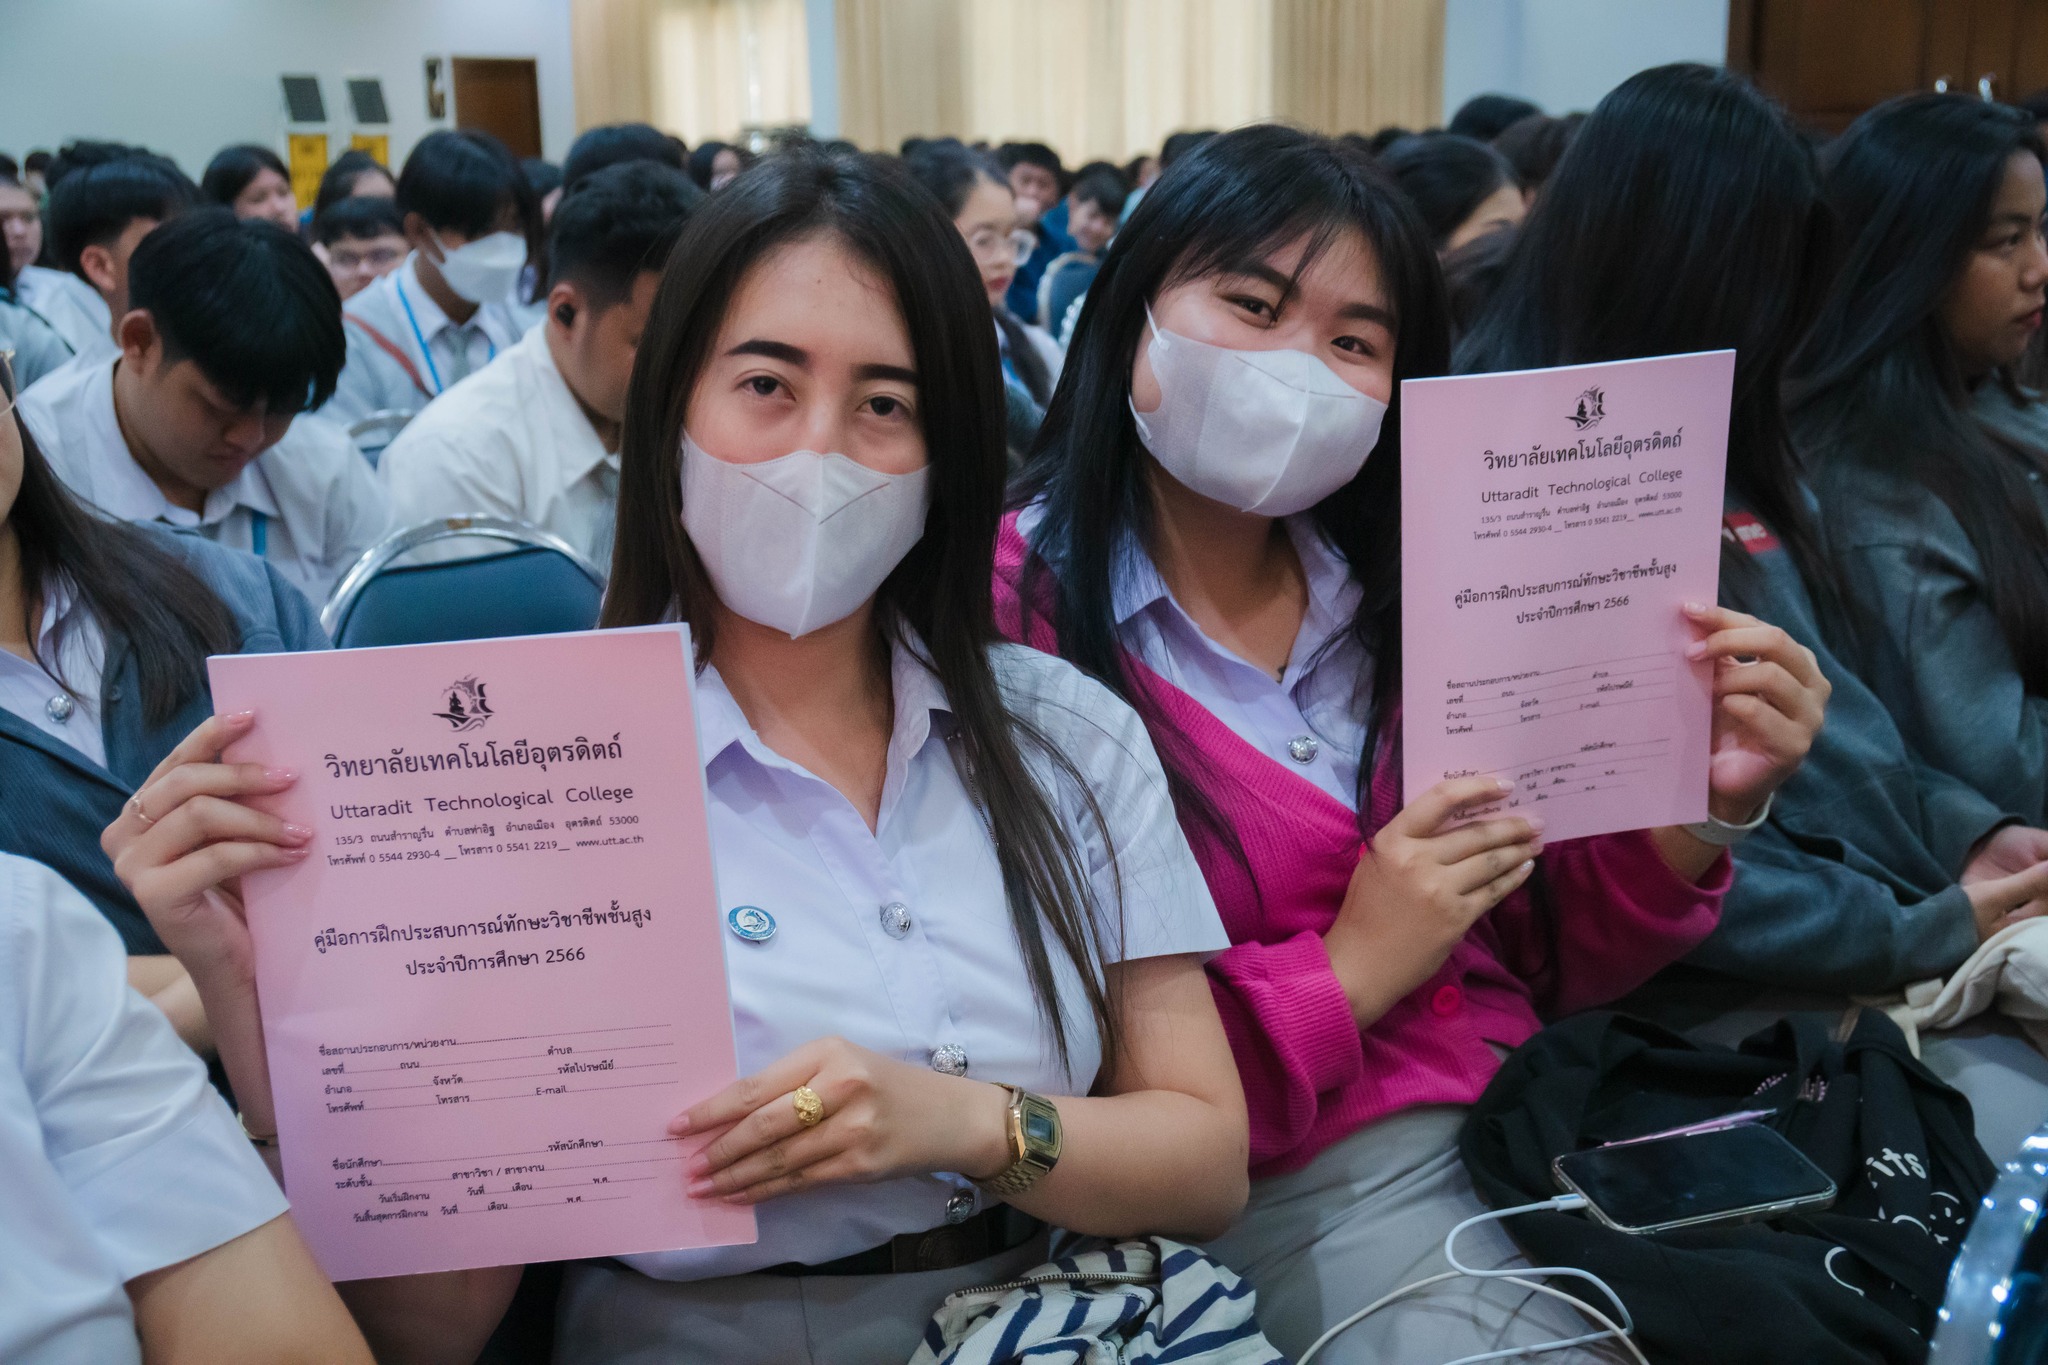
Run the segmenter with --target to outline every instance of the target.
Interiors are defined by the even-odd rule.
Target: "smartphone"
[[[1558,1156],[1551,1166],[1558,1187],[1584,1197],[1593,1216],[1607,1226],[1626,1233],[1643,1234],[1709,1224],[1753,1221],[1803,1209],[1829,1207],[1838,1195],[1834,1182],[1785,1138],[1768,1127],[1747,1123],[1709,1131],[1620,1143]]]

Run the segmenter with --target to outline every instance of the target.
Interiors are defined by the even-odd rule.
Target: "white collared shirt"
[[[106,301],[87,283],[72,273],[31,265],[20,271],[13,289],[19,301],[43,317],[71,348],[74,355],[92,362],[118,353],[119,347],[112,337],[112,317]]]
[[[24,391],[18,410],[54,471],[76,495],[118,520],[162,523],[203,536],[224,546],[257,553],[317,606],[361,553],[385,534],[389,524],[389,505],[370,468],[339,429],[318,417],[299,416],[284,436],[225,485],[210,491],[199,513],[171,502],[132,456],[115,414],[112,380],[119,355],[100,362],[75,361]]]
[[[1112,607],[1120,643],[1161,678],[1193,697],[1247,743],[1355,809],[1371,681],[1371,663],[1347,633],[1363,594],[1344,560],[1327,541],[1309,513],[1282,520],[1300,560],[1307,588],[1308,604],[1283,675],[1278,679],[1209,638],[1175,599],[1138,537],[1130,535],[1121,551],[1112,591]],[[1044,512],[1036,503],[1019,516],[1018,529],[1029,541]]]
[[[106,761],[100,709],[105,640],[96,618],[61,577],[46,585],[36,651],[50,670],[9,651],[0,650],[0,706],[104,768]]]
[[[345,427],[381,411],[415,412],[514,345],[525,330],[510,299],[481,305],[466,324],[455,324],[429,295],[418,279],[415,252],[396,270],[367,286],[344,303],[347,358],[335,394],[322,412]],[[403,364],[386,348],[387,344],[406,357]]]
[[[619,456],[607,451],[555,364],[546,328],[542,323],[475,375],[426,406],[384,451],[377,473],[389,495],[396,527],[410,526],[429,519],[479,512],[525,520],[561,537],[603,570],[609,566],[619,477]]]
[[[916,1066],[934,1065],[934,1049],[957,1048],[969,1078],[1004,1081],[1049,1095],[1086,1095],[1100,1064],[1099,1041],[1070,966],[1060,970],[1073,1076],[1061,1072],[1034,1001],[983,816],[953,761],[949,704],[934,676],[902,645],[893,655],[895,718],[877,827],[873,833],[841,792],[763,745],[715,671],[705,670],[695,692],[718,886],[724,908],[755,906],[773,916],[775,932],[763,942],[728,939],[726,959],[741,1072],[755,1073],[806,1041],[835,1035]],[[991,663],[1011,713],[1037,727],[1086,780],[1111,828],[1106,840],[1087,817],[1081,797],[1027,750],[1027,759],[1079,850],[1099,905],[1113,916],[1120,881],[1124,930],[1105,960],[1219,952],[1229,944],[1202,875],[1181,833],[1157,758],[1137,715],[1066,662],[1015,645],[994,648]],[[789,1261],[817,1264],[880,1245],[897,1235],[932,1229],[986,1207],[971,1182],[954,1175],[923,1175],[802,1192],[757,1207],[759,1241],[750,1246],[630,1256],[627,1263],[658,1279],[691,1280],[746,1272]],[[1065,956],[1048,934],[1047,951],[1057,965]]]
[[[287,1203],[193,1053],[179,1041],[161,1012],[126,985],[127,957],[115,932],[86,899],[48,868],[20,857],[0,854],[0,1170],[0,1223],[6,1252],[0,1256],[0,1359],[15,1365],[122,1365],[142,1359],[125,1282],[216,1248],[282,1215]]]

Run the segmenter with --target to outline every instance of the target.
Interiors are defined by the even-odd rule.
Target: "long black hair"
[[[253,144],[236,144],[224,148],[214,156],[205,169],[199,183],[200,192],[205,202],[232,208],[237,198],[262,170],[270,170],[289,182],[290,175],[283,161],[269,148]]]
[[[1979,243],[2014,153],[2045,158],[2033,117],[2023,111],[1956,95],[1924,94],[1895,99],[1861,116],[1831,149],[1826,164],[1827,197],[1849,230],[1831,291],[1809,336],[1794,359],[1790,396],[1795,432],[1819,465],[1880,471],[1923,485],[1947,506],[1980,554],[1989,602],[2029,693],[2048,694],[2048,531],[2019,459],[1970,413],[1968,379],[1940,318],[1941,305]],[[1887,603],[1856,603],[1857,614],[1882,613]]]
[[[534,293],[529,303],[545,296],[545,244],[538,198],[516,159],[502,141],[484,131],[441,129],[424,136],[408,156],[396,182],[396,202],[401,214],[419,213],[433,229],[452,228],[472,240],[495,231],[508,205],[519,223],[518,233],[527,243],[529,264],[534,266]]]
[[[1813,155],[1779,108],[1740,75],[1696,64],[1675,64],[1638,73],[1605,97],[1582,126],[1519,233],[1494,299],[1457,351],[1462,372],[1501,371],[1730,348],[1736,352],[1727,470],[1728,486],[1778,535],[1817,598],[1826,601],[1833,585],[1786,428],[1780,393],[1787,358],[1817,306],[1831,231]],[[1723,550],[1724,584],[1732,597],[1755,579],[1745,554]]]
[[[1032,987],[1063,1065],[1071,1054],[1048,938],[1074,964],[1107,1060],[1116,1057],[1121,1040],[1099,965],[1116,957],[1122,911],[1097,905],[1074,842],[1024,761],[1032,748],[1062,784],[1071,784],[1101,828],[1087,783],[1045,738],[1005,709],[988,655],[998,640],[992,601],[993,560],[1006,472],[1003,393],[993,325],[980,277],[963,239],[932,197],[885,159],[794,150],[775,155],[740,176],[693,215],[671,255],[638,350],[622,433],[619,517],[602,625],[610,628],[679,619],[691,623],[701,662],[713,648],[715,591],[681,524],[679,448],[688,402],[731,301],[748,271],[781,246],[824,234],[838,241],[889,284],[912,343],[929,472],[930,507],[923,535],[878,590],[878,619],[886,632],[914,634],[948,697],[973,784],[987,807],[1012,919]]]
[[[13,529],[18,544],[24,602],[43,602],[61,581],[86,608],[107,636],[124,638],[134,651],[145,722],[162,724],[205,685],[207,655],[233,652],[240,647],[239,630],[228,608],[191,568],[136,527],[97,516],[69,492],[47,464],[25,422],[10,412],[0,420],[16,425],[22,448],[21,483],[5,523]],[[27,635],[34,660],[71,692],[56,660],[41,657],[38,624],[31,619]],[[12,403],[5,367],[0,366],[0,404]]]
[[[1382,154],[1379,164],[1418,208],[1437,249],[1441,251],[1482,204],[1504,187],[1522,185],[1513,164],[1496,148],[1472,138],[1446,133],[1430,133],[1399,141]]]
[[[1427,231],[1413,208],[1368,157],[1326,138],[1281,125],[1256,125],[1215,136],[1173,163],[1148,192],[1107,253],[1084,304],[1059,384],[1018,489],[1019,502],[1044,501],[1021,597],[1027,608],[1049,597],[1061,653],[1109,686],[1148,718],[1180,814],[1232,846],[1229,832],[1193,777],[1199,759],[1155,714],[1124,669],[1113,613],[1113,580],[1128,536],[1147,537],[1154,515],[1144,454],[1129,405],[1133,365],[1151,302],[1163,288],[1217,273],[1306,238],[1299,274],[1342,233],[1358,233],[1372,250],[1396,322],[1395,387],[1378,445],[1357,476],[1312,508],[1312,515],[1364,591],[1349,632],[1374,661],[1367,750],[1359,773],[1362,794],[1400,700],[1400,380],[1442,374],[1448,365],[1447,313],[1441,274]]]

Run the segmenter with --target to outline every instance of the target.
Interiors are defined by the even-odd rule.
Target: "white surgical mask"
[[[438,266],[442,277],[455,294],[471,303],[482,304],[499,301],[510,295],[527,262],[527,242],[522,236],[509,232],[494,232],[455,248],[442,244],[443,257]]]
[[[845,456],[802,451],[759,463],[728,463],[706,453],[685,435],[681,457],[682,523],[724,605],[744,618],[797,637],[846,618],[867,601],[923,534],[928,506],[927,469],[894,475],[874,471]]]
[[[1354,478],[1376,445],[1388,405],[1352,389],[1321,359],[1298,350],[1233,350],[1162,330],[1154,320],[1147,355],[1162,396],[1159,408],[1148,414],[1131,407],[1141,441],[1167,472],[1193,491],[1246,512],[1278,517],[1305,511]]]

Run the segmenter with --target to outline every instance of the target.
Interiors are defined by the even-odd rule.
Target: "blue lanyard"
[[[435,387],[435,396],[439,395],[445,388],[415,314],[406,296],[401,280],[394,280],[394,288],[405,312]],[[486,334],[488,351],[487,362],[495,358],[495,342]],[[463,345],[467,345],[467,338],[460,338]]]
[[[267,557],[267,518],[265,514],[252,509],[250,513],[251,519],[251,537],[253,554],[260,559]]]

